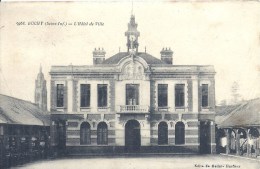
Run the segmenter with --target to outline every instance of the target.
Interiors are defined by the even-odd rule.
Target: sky
[[[49,72],[52,65],[92,65],[92,53],[94,48],[103,47],[106,52],[106,59],[119,51],[126,51],[126,39],[124,35],[131,15],[132,3],[128,1],[120,2],[114,1],[112,2],[59,2],[1,3],[0,19],[0,93],[34,102],[34,94],[35,80],[41,64],[47,81],[48,99],[49,104],[50,84],[50,77]],[[133,10],[140,33],[139,42],[139,51],[145,51],[158,58],[163,47],[169,47],[174,51],[173,64],[180,65],[214,65],[216,72],[216,98],[217,104],[224,100],[231,101],[231,86],[235,80],[239,85],[239,93],[243,99],[252,99],[260,96],[260,3],[256,1],[194,2],[181,2],[159,1],[152,2],[134,1]],[[104,23],[104,25],[84,26],[66,26],[54,25],[50,26],[40,25],[28,25],[32,21],[55,23],[93,22]],[[24,21],[26,25],[17,25]]]

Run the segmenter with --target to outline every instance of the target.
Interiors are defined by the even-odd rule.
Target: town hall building
[[[106,51],[102,48],[94,49],[93,54],[93,65],[77,66],[73,65],[65,66],[52,66],[50,73],[51,77],[51,104],[51,144],[59,153],[76,154],[124,153],[215,153],[215,147],[215,71],[213,66],[209,65],[174,65],[173,56],[173,51],[169,48],[162,48],[160,59],[139,50],[139,44],[138,40],[140,33],[137,29],[137,24],[133,15],[132,15],[128,24],[128,29],[125,33],[127,40],[127,50],[124,52],[120,52],[108,58],[105,57]]]

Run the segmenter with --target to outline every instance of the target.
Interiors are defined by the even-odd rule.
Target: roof
[[[154,65],[155,64],[162,64],[166,65],[166,63],[165,63],[159,59],[147,53],[141,52],[140,52],[136,55],[139,57],[143,58],[147,63],[148,64]],[[120,60],[129,55],[129,53],[127,52],[120,52],[103,61],[102,64],[118,64]]]
[[[8,96],[0,94],[0,123],[11,124],[33,125],[45,126],[49,126],[50,124],[50,116],[48,112],[45,112],[40,109],[37,105],[28,101],[23,100]]]
[[[219,127],[237,127],[256,126],[260,126],[260,97],[256,99],[250,100],[236,105],[217,107],[216,110],[216,122]]]
[[[100,64],[92,65],[71,65],[65,66],[53,65],[51,68],[50,75],[65,74],[110,74],[121,73],[121,68],[117,67],[122,59],[130,55],[129,54],[128,52],[120,52],[105,60]],[[178,65],[168,64],[157,58],[147,53],[143,52],[139,52],[137,56],[142,58],[149,65],[151,69],[150,71],[153,73],[162,74],[162,73],[171,74],[169,73],[176,74],[187,74],[189,75],[194,74],[196,75],[200,73],[202,76],[202,74],[206,74],[215,75],[215,70],[213,65]]]

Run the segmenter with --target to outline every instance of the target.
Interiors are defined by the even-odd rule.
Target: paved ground
[[[209,168],[222,169],[226,168],[230,169],[234,168],[245,169],[260,169],[260,163],[259,159],[249,159],[219,155],[203,155],[199,156],[195,155],[187,156],[189,155],[154,156],[149,156],[145,156],[135,157],[98,157],[80,157],[66,158],[53,160],[39,161],[21,166],[13,167],[16,169],[64,169],[204,169]]]

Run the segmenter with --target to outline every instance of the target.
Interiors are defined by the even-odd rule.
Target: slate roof
[[[165,63],[159,59],[147,53],[141,52],[140,52],[136,55],[144,59],[147,63],[148,64],[154,65],[155,64],[162,64],[166,65],[166,63]],[[129,53],[127,52],[120,52],[103,61],[102,64],[118,64],[120,60],[129,55]]]
[[[235,105],[231,106],[227,106],[217,107],[216,110],[216,124],[220,127],[239,127],[256,126],[260,126],[260,97],[256,99],[251,100]]]
[[[48,112],[45,112],[40,109],[39,109],[37,105],[28,101],[23,100],[8,96],[0,94],[0,123],[11,124],[32,125],[45,126],[49,126],[50,124],[50,116]]]

